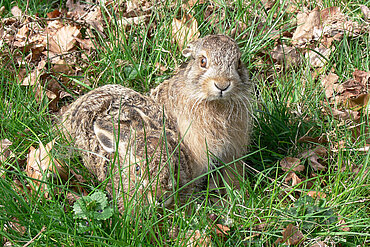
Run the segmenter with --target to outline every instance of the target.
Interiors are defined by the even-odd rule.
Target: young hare
[[[181,187],[192,179],[191,171],[187,168],[190,161],[189,155],[186,154],[182,144],[178,145],[177,134],[173,131],[170,123],[164,121],[162,108],[154,103],[153,100],[134,91],[119,85],[106,85],[89,92],[76,100],[62,116],[62,129],[66,137],[73,141],[76,148],[81,151],[84,164],[100,181],[108,180],[107,190],[111,195],[115,194],[118,198],[119,205],[121,209],[124,203],[123,196],[127,194],[130,199],[134,196],[142,196],[150,201],[159,202],[163,201],[166,206],[171,203],[171,198],[167,198],[177,186]],[[180,185],[175,179],[178,174],[180,179]],[[113,166],[109,160],[114,160]]]
[[[224,35],[210,35],[193,42],[183,51],[183,56],[191,58],[186,67],[181,69],[175,76],[162,83],[151,92],[151,97],[164,106],[167,117],[176,123],[178,129],[196,165],[191,168],[195,176],[200,176],[210,169],[210,160],[217,161],[214,156],[218,158],[225,163],[229,163],[245,154],[249,142],[252,125],[251,107],[252,95],[252,85],[248,78],[248,72],[241,59],[241,53],[237,44],[234,40]],[[242,175],[243,169],[242,165],[238,162],[221,169],[221,172],[226,180],[239,187],[235,172]]]

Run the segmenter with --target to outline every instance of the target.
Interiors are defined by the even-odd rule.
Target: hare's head
[[[119,185],[114,185],[121,187],[123,191],[131,197],[133,194],[137,198],[142,198],[144,202],[162,203],[166,206],[172,202],[172,199],[167,197],[172,194],[172,179],[170,171],[171,162],[167,158],[166,145],[164,140],[162,131],[158,130],[151,130],[134,132],[134,130],[128,131],[122,127],[111,129],[112,123],[103,124],[97,120],[94,124],[94,132],[99,143],[106,152],[113,154],[118,154],[116,161],[116,165],[114,179]]]
[[[183,51],[183,56],[191,58],[185,70],[186,84],[186,88],[191,94],[190,96],[200,100],[208,101],[229,99],[238,94],[244,89],[245,85],[248,81],[248,73],[241,59],[241,53],[237,44],[234,40],[224,35],[210,35],[197,40],[189,44]]]

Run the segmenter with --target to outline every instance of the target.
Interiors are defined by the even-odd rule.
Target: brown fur
[[[188,165],[192,163],[191,158],[182,144],[177,148],[178,136],[170,122],[166,121],[164,133],[163,126],[163,116],[161,107],[151,99],[132,90],[119,85],[106,85],[92,91],[81,97],[71,104],[70,109],[62,115],[63,132],[69,139],[73,141],[76,148],[80,149],[85,165],[92,173],[96,175],[99,181],[104,181],[112,173],[113,179],[108,184],[108,190],[113,196],[113,192],[118,196],[120,207],[124,205],[123,196],[128,195],[130,199],[135,195],[146,195],[149,201],[164,200],[167,194],[171,194],[176,186],[181,187],[192,179],[193,175]],[[179,173],[181,181],[179,185],[173,183],[173,175]],[[116,164],[111,166],[109,160],[113,160],[117,152]],[[172,200],[166,200],[165,205],[169,204]],[[169,155],[174,154],[171,158],[167,155],[166,147]]]
[[[210,35],[191,43],[182,54],[192,57],[186,67],[182,69],[173,77],[161,84],[151,92],[151,97],[157,102],[163,104],[168,118],[175,122],[179,131],[195,162],[192,168],[195,176],[200,176],[209,170],[209,158],[206,149],[224,162],[230,162],[246,153],[252,126],[251,106],[252,94],[252,85],[248,78],[248,72],[240,59],[241,53],[235,41],[225,35]],[[205,57],[208,63],[205,68],[201,67],[201,61]],[[236,168],[240,173],[243,168],[238,163]]]

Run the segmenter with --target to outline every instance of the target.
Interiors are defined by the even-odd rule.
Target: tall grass
[[[197,19],[202,36],[214,33],[230,33],[240,20],[249,24],[235,36],[243,54],[242,58],[251,72],[251,79],[255,84],[257,102],[254,106],[255,127],[250,152],[245,158],[247,173],[240,190],[233,190],[226,185],[226,195],[216,204],[207,199],[214,192],[206,191],[199,197],[190,198],[185,205],[176,205],[172,210],[152,205],[129,204],[121,214],[115,209],[112,217],[99,225],[95,221],[90,222],[94,230],[80,233],[67,197],[68,192],[75,193],[73,179],[78,173],[87,179],[81,186],[89,192],[104,189],[104,184],[99,184],[86,170],[77,155],[63,156],[69,146],[61,140],[57,146],[60,153],[52,153],[67,163],[72,178],[66,182],[54,177],[46,181],[51,199],[45,199],[40,191],[30,194],[26,185],[30,181],[24,171],[29,146],[37,146],[40,140],[45,144],[59,135],[54,130],[54,117],[49,112],[47,98],[37,103],[32,88],[22,87],[16,77],[20,67],[12,54],[8,54],[9,59],[1,59],[0,78],[0,139],[7,138],[13,142],[11,148],[16,157],[3,163],[0,168],[5,174],[0,179],[0,243],[10,242],[15,246],[23,245],[30,241],[35,246],[184,246],[198,229],[202,236],[207,236],[212,239],[212,246],[270,246],[281,236],[284,228],[290,223],[299,226],[306,239],[305,245],[309,246],[320,240],[332,245],[361,246],[369,244],[369,153],[356,151],[368,138],[365,128],[360,128],[360,141],[352,142],[352,131],[331,115],[323,115],[320,106],[325,99],[320,84],[314,76],[306,60],[294,68],[282,71],[269,61],[260,59],[259,52],[275,47],[273,37],[275,30],[291,30],[291,15],[276,5],[269,12],[261,8],[260,1],[249,2],[237,1],[232,4],[216,0],[217,9],[215,15],[224,17],[214,26],[205,20],[208,3],[193,7],[190,12]],[[97,34],[95,40],[99,47],[95,57],[89,57],[82,69],[82,76],[73,78],[80,81],[87,79],[93,88],[106,84],[120,84],[145,93],[173,74],[176,68],[185,61],[171,35],[171,21],[182,13],[181,2],[167,2],[153,5],[153,12],[145,25],[132,26],[124,31],[119,24],[122,16],[108,9],[104,14],[108,25],[105,38]],[[311,144],[298,143],[298,139],[308,133],[313,136],[326,135],[330,144],[343,140],[352,148],[338,152],[329,152],[326,161],[328,170],[319,173],[292,188],[284,182],[287,175],[279,167],[279,160],[287,156],[293,156],[310,148]],[[369,72],[369,33],[355,38],[346,37],[341,41],[335,43],[335,49],[324,71],[334,70],[341,79],[350,78],[355,68]],[[39,13],[43,15],[57,6],[62,6],[61,2],[41,2],[47,7],[43,10],[31,1],[28,7],[29,13]],[[351,2],[344,1],[340,3],[348,13],[358,13],[358,4],[369,4],[365,1]],[[0,1],[6,8],[4,15],[8,17],[11,6],[18,5],[25,10],[26,1]],[[309,191],[319,191],[327,194],[326,198],[310,201],[303,196]],[[215,223],[230,227],[225,238],[215,232]],[[357,174],[348,169],[342,172],[340,168],[351,165],[361,166]],[[257,11],[265,20],[265,24],[260,27],[261,20],[255,16]],[[166,65],[167,70],[161,73],[156,64]],[[260,77],[268,71],[273,71],[272,78]],[[324,1],[324,6],[333,6],[337,2]],[[311,171],[308,167],[301,175],[305,178]],[[7,52],[7,47],[3,46],[0,51],[3,55]],[[343,231],[342,227],[349,227],[350,231]],[[370,125],[364,118],[364,127]],[[114,208],[115,201],[109,205]]]

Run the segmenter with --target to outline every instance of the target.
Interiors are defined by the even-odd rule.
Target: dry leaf
[[[37,68],[32,71],[28,76],[24,78],[21,85],[24,86],[30,86],[34,85],[39,84],[39,80],[41,75],[44,73],[43,70],[46,64],[46,62],[45,60],[41,60],[38,64]]]
[[[322,47],[318,47],[320,48],[316,48],[313,50],[309,50],[306,54],[305,56],[308,60],[312,67],[323,67],[326,63],[327,62],[332,51],[330,48]]]
[[[216,234],[219,238],[224,239],[228,236],[228,232],[230,231],[230,228],[221,224],[216,224],[214,228],[216,230]]]
[[[104,37],[105,37],[104,33],[102,32],[104,31],[102,14],[99,6],[95,6],[94,9],[89,11],[85,18],[86,22],[92,26],[93,27]]]
[[[290,245],[297,245],[303,241],[304,237],[302,233],[297,227],[292,224],[288,224],[286,228],[285,227],[282,233],[283,237],[283,238],[281,241],[281,243],[286,243]]]
[[[294,172],[290,172],[285,179],[285,182],[290,182],[288,181],[292,180],[292,185],[293,187],[302,182],[302,181]]]
[[[325,193],[316,191],[310,191],[306,194],[309,196],[313,198],[326,198],[327,195]]]
[[[57,9],[54,10],[54,11],[47,13],[47,17],[50,18],[55,18],[60,16],[63,14]]]
[[[0,140],[0,177],[4,175],[5,171],[4,168],[5,168],[3,163],[9,158],[11,157],[15,157],[14,153],[8,148],[12,145],[12,142],[7,139],[2,139],[4,140]]]
[[[367,6],[363,5],[360,5],[361,11],[363,13],[364,17],[365,20],[368,21],[370,20],[370,10]]]
[[[326,242],[320,241],[318,242],[317,242],[314,244],[309,247],[325,247],[329,246],[324,243]]]
[[[11,151],[9,148],[12,144],[12,142],[7,139],[2,139],[4,140],[0,140],[0,163],[2,163],[9,157],[13,155]]]
[[[362,94],[358,96],[357,97],[348,99],[347,104],[349,109],[359,111],[363,109],[364,109],[364,112],[367,113],[369,112],[369,103],[370,95],[368,94]]]
[[[365,87],[366,87],[368,83],[369,85],[370,76],[370,72],[367,72],[356,69],[353,73],[353,76],[356,82],[357,82],[361,85]]]
[[[49,50],[52,52],[59,54],[63,54],[73,49],[76,43],[76,39],[75,38],[80,36],[80,31],[77,27],[69,25],[68,26],[64,26],[58,30],[55,34],[49,37]]]
[[[76,38],[77,42],[78,41],[82,48],[87,50],[96,49],[96,47],[92,41],[90,40],[92,39],[82,39]]]
[[[285,45],[277,45],[271,52],[271,57],[275,60],[280,64],[288,66],[288,67],[292,65],[298,65],[301,59],[300,54],[297,50],[296,48],[287,46]]]
[[[300,165],[301,160],[297,158],[291,157],[284,157],[280,162],[280,166],[281,166],[283,171],[302,171],[306,168],[305,167],[304,165]]]
[[[313,36],[314,28],[318,28],[320,24],[320,12],[318,8],[318,6],[309,13],[298,13],[297,18],[297,28],[293,34],[292,41],[293,39],[293,44],[300,44],[305,43],[313,38]]]
[[[205,0],[186,0],[185,3],[186,1],[185,6],[186,4],[186,9],[190,9],[195,5],[203,4],[207,1]]]
[[[194,18],[190,15],[184,15],[182,19],[180,20],[174,18],[172,22],[172,35],[174,39],[178,45],[179,49],[182,50],[184,45],[188,42],[195,40],[199,38],[198,24],[195,18]]]
[[[321,80],[321,84],[325,90],[325,94],[328,99],[332,97],[333,97],[334,91],[335,86],[333,85],[338,82],[339,77],[336,74],[332,73],[327,74],[329,75],[324,76]]]
[[[349,228],[347,224],[346,226],[346,223],[344,219],[339,216],[340,219],[337,225],[342,226],[339,228],[343,231],[348,232],[350,231],[350,226]]]
[[[342,36],[345,32],[350,36],[356,35],[362,32],[366,32],[367,27],[365,24],[362,28],[356,21],[351,21],[349,17],[342,13],[339,7],[330,7],[325,9],[321,11],[322,22],[320,31],[317,34],[315,38],[318,39],[322,36],[328,36],[333,37],[339,34]]]
[[[191,230],[186,233],[187,238],[188,237],[191,236],[189,239],[186,244],[186,247],[206,247],[211,246],[211,238],[208,236],[203,236],[200,232],[199,230],[194,230],[196,231]]]
[[[310,165],[314,171],[322,170],[326,170],[326,167],[319,162],[319,159],[322,157],[326,156],[327,152],[328,151],[324,148],[319,146],[320,147],[314,148],[316,149],[311,149],[307,151],[300,154],[299,156],[304,159],[308,159]]]
[[[141,15],[143,16],[132,17],[128,18],[124,17],[119,21],[118,22],[119,27],[125,30],[130,26],[134,25],[136,26],[144,24],[148,19],[149,19],[150,15]]]
[[[20,19],[20,18],[22,15],[23,14],[21,9],[17,6],[14,6],[11,10],[12,15],[16,18],[19,19]]]
[[[36,191],[39,186],[41,182],[37,180],[46,181],[44,180],[48,177],[50,172],[54,173],[58,172],[63,178],[67,177],[65,172],[63,168],[56,159],[52,158],[50,153],[56,140],[53,140],[44,146],[40,141],[38,149],[31,147],[27,159],[26,172],[27,176],[33,178],[31,185],[32,190]],[[45,184],[41,185],[41,190],[44,191],[44,185]],[[47,193],[45,193],[45,197],[48,197]]]
[[[313,137],[305,135],[305,136],[299,138],[298,141],[300,143],[315,143],[320,144],[327,143],[327,141],[325,137],[325,135],[321,135],[323,136],[313,138]]]

